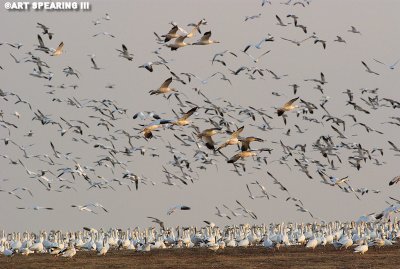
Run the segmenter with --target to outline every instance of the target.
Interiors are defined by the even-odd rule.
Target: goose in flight
[[[207,31],[209,32],[204,33],[203,37],[197,42],[196,42],[191,45],[207,45],[216,43],[220,43],[219,41],[213,40],[210,39],[212,33],[210,32],[212,31]]]
[[[148,62],[144,64],[139,66],[138,68],[144,68],[150,72],[153,72],[154,71],[153,66],[154,65],[156,65],[165,64],[160,61],[156,61],[154,62]]]
[[[162,118],[157,114],[154,112],[149,112],[145,111],[145,112],[140,111],[133,115],[133,119],[140,118],[142,120],[144,120],[148,118],[152,118],[156,120],[158,120]]]
[[[348,32],[361,34],[361,32],[357,30],[354,26],[353,27],[352,25],[350,30],[348,30]]]
[[[398,176],[394,177],[389,183],[389,186],[391,186],[395,184],[400,182],[400,176]]]
[[[149,91],[150,95],[152,95],[156,94],[156,95],[169,93],[170,92],[176,92],[178,91],[174,88],[170,88],[169,85],[170,85],[172,81],[172,77],[170,77],[162,83],[162,84],[158,89]]]
[[[1,189],[0,188],[0,192],[5,192],[11,195],[13,195],[17,198],[21,200],[22,198],[19,196],[13,191],[8,191]]]
[[[228,50],[225,50],[225,51],[218,53],[216,53],[213,57],[212,61],[211,61],[213,65],[214,61],[218,61],[217,60],[216,58],[219,56],[223,57],[226,53],[228,53],[234,56],[235,57],[236,57],[238,56],[234,53]]]
[[[225,217],[229,219],[230,219],[232,218],[225,213],[222,213],[220,209],[217,207],[215,207],[217,211],[217,213],[215,213],[215,215],[222,218]]]
[[[256,19],[261,17],[261,13],[258,13],[260,14],[249,16],[245,16],[245,20],[243,21],[247,22],[245,21]]]
[[[315,39],[314,44],[321,43],[324,49],[326,49],[326,41],[324,40],[319,39]]]
[[[334,42],[345,43],[347,42],[340,36],[337,36],[335,40],[334,41]]]
[[[11,47],[18,49],[19,49],[24,45],[21,43],[14,43],[4,42],[0,42],[0,46],[4,44],[9,45]]]
[[[248,184],[246,184],[247,189],[249,194],[249,198],[253,200],[256,198],[252,193]]]
[[[52,51],[51,57],[52,56],[60,56],[62,54],[63,50],[64,43],[62,41],[57,48],[58,49],[53,50],[55,49],[50,49],[50,51]]]
[[[172,214],[177,210],[190,210],[191,208],[187,206],[183,205],[179,205],[175,206],[169,209],[167,213],[167,215],[171,215]]]
[[[371,70],[368,66],[364,61],[361,61],[362,65],[366,68],[366,72],[377,75],[380,75],[376,72]]]
[[[96,36],[103,35],[108,36],[112,38],[114,38],[116,37],[112,34],[108,32],[102,32],[98,33],[94,35],[92,36],[94,37],[98,37]]]
[[[397,152],[400,152],[400,147],[397,147],[393,142],[389,141],[387,142],[393,147],[389,149],[395,151]]]
[[[276,18],[278,22],[277,25],[283,26],[287,26],[287,24],[284,24],[281,19],[278,15],[275,15]]]
[[[172,39],[180,37],[181,36],[177,33],[179,29],[177,25],[174,25],[170,31],[165,35],[160,36],[163,37],[165,37],[164,42],[167,42],[171,40]]]
[[[28,209],[39,210],[43,209],[48,210],[54,210],[54,208],[48,207],[37,206],[33,206],[31,207],[17,207],[17,209]]]
[[[252,211],[243,206],[242,203],[241,203],[237,200],[236,199],[236,203],[240,206],[243,211],[250,215],[250,217],[254,218],[252,219],[257,219],[257,218],[256,214]]]
[[[243,159],[254,156],[257,156],[257,153],[253,151],[249,150],[247,151],[242,151],[236,154],[227,161],[229,163],[234,163],[240,159]]]
[[[254,137],[244,137],[246,138],[241,138],[238,140],[242,143],[241,147],[241,151],[246,151],[250,150],[250,143],[255,142],[264,142],[264,140],[260,138]]]
[[[215,72],[215,73],[204,79],[201,78],[191,73],[182,73],[180,74],[184,75],[188,77],[189,84],[191,82],[191,78],[193,77],[200,81],[203,84],[207,84],[209,80],[218,74],[221,74],[223,76],[225,75],[220,72]]]
[[[322,78],[318,79],[306,79],[303,81],[312,81],[317,83],[321,83],[319,84],[323,85],[325,84],[328,83],[325,79],[325,77],[323,73],[321,71],[320,76]]]
[[[85,205],[71,205],[71,207],[76,208],[78,208],[79,211],[83,211],[90,212],[94,214],[98,214],[96,212],[87,206]]]
[[[54,34],[54,33],[49,32],[50,28],[40,23],[39,24],[38,22],[36,27],[42,29],[43,33],[41,34],[45,35],[47,34],[50,40],[51,40]]]
[[[153,223],[155,223],[159,224],[162,230],[165,230],[164,222],[157,218],[153,217],[146,217],[150,219],[151,219]]]
[[[216,134],[220,133],[221,129],[220,127],[216,127],[214,128],[206,129],[197,135],[198,138],[202,139],[208,149],[210,149],[214,150],[215,148],[214,149],[215,142],[212,140],[212,136]]]
[[[300,44],[302,43],[308,39],[308,38],[305,39],[300,41],[294,40],[289,39],[281,37],[281,39],[292,43],[298,46],[302,45]]]
[[[91,57],[91,61],[93,66],[91,68],[95,70],[100,70],[104,68],[102,68],[97,66],[97,65],[93,57]]]
[[[188,35],[183,35],[185,36],[180,36],[176,38],[175,42],[171,44],[168,44],[164,45],[171,49],[171,51],[173,51],[185,46],[190,45],[192,44],[188,43],[185,43],[184,40],[187,36]]]
[[[45,53],[49,53],[50,49],[46,46],[45,45],[41,36],[38,34],[37,36],[39,44],[40,45],[35,45],[38,47],[34,50],[39,50],[45,52]]]
[[[172,122],[173,125],[182,126],[184,126],[190,124],[190,121],[188,119],[191,115],[197,111],[198,107],[194,107],[188,111],[180,118],[174,122]]]
[[[278,116],[282,116],[284,113],[292,110],[298,107],[297,105],[293,105],[294,102],[300,98],[298,97],[292,99],[286,103],[280,108],[277,111]]]
[[[255,44],[248,44],[243,51],[243,52],[247,52],[247,51],[250,47],[254,47],[258,49],[261,49],[262,44],[265,42],[270,42],[274,41],[274,37],[270,34],[268,32],[268,36],[267,37],[262,39],[259,43]]]
[[[171,123],[171,121],[170,120],[166,120],[160,119],[161,120],[154,121],[142,129],[139,133],[143,133],[144,137],[148,139],[152,138],[153,136],[152,131],[153,131],[161,127],[165,124]]]
[[[375,61],[379,63],[388,67],[389,69],[394,70],[396,65],[399,63],[400,59],[399,59],[391,65],[388,65],[383,62],[376,59],[372,59]]]
[[[271,75],[272,74],[274,79],[278,80],[283,78],[284,77],[288,76],[288,74],[281,75],[279,76],[271,70],[267,69],[264,70],[268,71]]]
[[[105,17],[101,18],[108,21],[112,19],[111,18],[109,14],[107,13],[106,12]]]
[[[243,131],[244,127],[245,126],[243,126],[239,128],[234,132],[232,133],[230,138],[227,141],[217,148],[217,152],[218,151],[223,148],[227,147],[229,145],[236,145],[240,142],[238,138],[241,132]]]
[[[116,49],[116,50],[120,52],[120,55],[119,56],[124,58],[130,61],[134,60],[133,59],[133,55],[134,56],[131,52],[130,54],[127,48],[123,43],[122,45],[122,50]]]
[[[257,63],[264,55],[268,54],[271,50],[269,50],[263,53],[259,56],[256,58],[250,54],[244,51],[243,52],[252,59],[254,63]]]

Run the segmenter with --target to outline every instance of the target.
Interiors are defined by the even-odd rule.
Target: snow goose
[[[204,33],[203,37],[197,42],[196,42],[191,45],[207,45],[216,43],[220,43],[219,41],[213,40],[210,39],[212,33],[210,32],[212,31],[207,31],[209,32]]]
[[[230,145],[236,145],[240,142],[238,138],[241,132],[243,131],[244,127],[245,126],[242,126],[232,133],[230,138],[227,141],[217,148],[217,151]]]
[[[298,107],[297,105],[293,105],[294,102],[300,98],[298,97],[292,99],[286,103],[280,108],[277,111],[278,116],[282,116],[284,113],[292,110]]]
[[[149,91],[150,95],[155,95],[164,94],[172,92],[176,92],[178,91],[174,88],[170,88],[169,85],[170,85],[172,81],[172,77],[166,79],[158,89]]]
[[[367,251],[368,251],[368,243],[366,239],[364,239],[364,243],[363,244],[358,246],[354,249],[354,253],[358,253],[363,254]]]
[[[65,43],[61,42],[58,47],[54,50],[50,49],[52,52],[51,56],[59,56],[61,55],[63,51],[64,44]]]
[[[389,69],[394,70],[396,65],[399,63],[400,59],[399,59],[392,64],[390,65],[388,65],[383,62],[376,59],[372,59],[375,61],[379,63],[388,67]]]
[[[187,36],[188,35],[183,35],[185,36],[180,36],[176,38],[175,42],[171,44],[168,44],[164,45],[171,49],[171,51],[173,51],[185,46],[190,45],[192,44],[188,43],[185,43],[184,41]]]
[[[247,151],[243,151],[239,153],[236,154],[227,161],[229,163],[234,163],[240,159],[244,159],[248,157],[256,156],[257,154],[256,152],[249,150]]]
[[[116,49],[116,50],[120,52],[120,55],[119,56],[124,58],[130,61],[134,60],[133,59],[133,55],[134,56],[131,52],[130,54],[126,46],[127,45],[122,44],[122,50]]]
[[[318,241],[314,235],[307,243],[306,248],[310,248],[314,250],[317,246],[318,245]]]
[[[190,124],[190,121],[188,119],[191,115],[197,111],[198,107],[194,107],[188,111],[187,112],[183,114],[183,116],[174,122],[172,122],[173,125],[182,126],[184,126]]]

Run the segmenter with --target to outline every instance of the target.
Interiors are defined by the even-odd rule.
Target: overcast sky
[[[313,221],[307,213],[298,212],[293,202],[285,202],[288,195],[280,190],[267,175],[267,170],[281,181],[293,196],[302,200],[304,207],[323,220],[354,220],[363,214],[377,212],[387,207],[388,196],[399,197],[398,186],[388,187],[389,180],[398,175],[399,156],[389,149],[388,139],[400,146],[399,126],[381,123],[389,121],[391,116],[400,116],[399,109],[383,107],[373,110],[360,99],[375,94],[361,94],[360,88],[379,88],[378,97],[399,100],[399,65],[392,71],[372,58],[391,64],[400,58],[399,19],[400,1],[314,1],[305,7],[281,5],[277,0],[261,8],[261,1],[177,1],[91,1],[92,11],[32,11],[10,12],[0,6],[1,42],[20,42],[24,45],[18,50],[3,43],[0,49],[0,90],[14,92],[32,105],[32,111],[23,103],[15,104],[16,96],[7,96],[8,102],[0,98],[0,110],[4,112],[3,119],[16,125],[9,137],[7,129],[0,127],[0,139],[8,137],[20,145],[29,146],[27,155],[48,154],[60,165],[50,165],[35,158],[24,158],[22,151],[12,144],[0,143],[0,152],[14,160],[20,159],[31,170],[48,169],[57,174],[57,168],[73,167],[74,161],[54,158],[50,145],[50,140],[61,153],[69,153],[82,165],[95,167],[97,173],[87,172],[92,181],[100,181],[98,177],[122,179],[123,169],[117,166],[113,174],[108,167],[96,167],[94,162],[109,152],[93,146],[97,143],[108,145],[107,141],[94,141],[88,135],[109,137],[114,134],[119,140],[114,142],[118,151],[129,147],[126,136],[113,133],[120,128],[135,136],[140,125],[151,121],[132,120],[132,116],[138,111],[155,111],[164,118],[174,119],[173,109],[178,112],[180,108],[173,97],[167,100],[161,96],[150,96],[148,92],[159,87],[170,75],[164,66],[155,66],[152,73],[137,66],[159,59],[151,52],[161,47],[160,55],[171,62],[167,65],[176,73],[189,72],[205,78],[217,71],[224,73],[232,81],[232,86],[215,76],[204,85],[194,78],[187,86],[173,80],[171,85],[181,92],[180,98],[204,106],[203,99],[192,89],[197,87],[218,105],[225,106],[224,99],[238,106],[262,108],[274,118],[268,121],[278,129],[264,132],[249,124],[262,125],[262,119],[258,114],[255,121],[248,117],[243,124],[228,117],[234,126],[245,126],[242,136],[258,136],[266,141],[253,148],[272,147],[272,153],[261,152],[260,157],[267,157],[268,164],[256,170],[258,163],[250,158],[244,161],[247,169],[243,176],[236,174],[224,158],[203,147],[218,165],[207,165],[207,170],[198,169],[201,163],[194,161],[195,144],[185,148],[172,134],[191,134],[194,130],[188,127],[174,131],[166,129],[156,133],[162,138],[148,140],[133,139],[134,146],[155,147],[156,151],[148,150],[144,156],[137,152],[129,157],[118,152],[117,158],[127,163],[127,169],[154,182],[140,185],[138,191],[110,182],[115,189],[88,189],[89,184],[81,177],[62,176],[73,183],[61,182],[51,174],[46,175],[53,181],[51,190],[47,191],[37,180],[29,177],[21,165],[12,165],[7,158],[0,158],[0,181],[0,189],[9,191],[20,186],[32,189],[34,197],[19,190],[20,199],[0,191],[1,229],[16,230],[48,228],[77,229],[83,226],[108,227],[128,227],[153,225],[146,217],[153,216],[165,220],[167,225],[201,225],[203,220],[210,220],[220,225],[248,222]],[[295,164],[298,153],[287,160],[291,168],[274,161],[284,156],[279,140],[288,145],[307,144],[306,156],[326,164],[326,160],[311,147],[320,135],[331,135],[337,144],[355,142],[367,149],[383,148],[384,156],[374,153],[374,157],[386,164],[378,166],[368,159],[359,172],[349,164],[350,150],[340,149],[341,164],[333,157],[338,170],[325,169],[327,174],[339,177],[349,176],[351,187],[380,190],[380,194],[368,193],[359,199],[336,188],[322,183],[313,163],[309,168],[314,179],[308,179]],[[318,78],[321,71],[327,79],[324,95],[330,98],[326,107],[331,114],[346,120],[346,139],[341,140],[322,117],[326,113],[320,108],[311,116],[321,121],[325,125],[308,122],[290,111],[287,126],[275,113],[275,108],[297,96],[318,105],[323,95],[315,89],[316,83],[303,81],[309,78]],[[167,34],[172,20],[189,31],[188,23],[197,22],[204,17],[209,24],[201,26],[202,33],[212,30],[212,38],[221,42],[207,46],[188,46],[172,52],[156,42],[154,33]],[[109,132],[88,116],[102,116],[91,108],[78,108],[68,105],[65,100],[73,97],[80,101],[110,99],[127,110],[126,115],[120,115]],[[192,175],[196,180],[186,186],[175,180],[176,186],[165,186],[162,165],[179,174],[179,168],[172,166],[173,156],[165,147],[169,142],[191,161]],[[41,125],[39,121],[31,121],[37,108],[66,127],[60,118],[83,120],[91,126],[85,129],[83,136],[70,132],[61,138],[58,125]],[[28,75],[36,66],[32,63],[15,63],[9,53],[20,59],[27,56],[26,52],[32,52],[48,63],[55,77],[50,81]],[[216,217],[215,206],[237,208],[236,199],[257,214],[258,220],[241,217],[229,219]],[[235,70],[241,66],[267,68],[279,75],[289,74],[277,81],[268,72],[252,81],[243,72],[234,77],[227,68]],[[52,57],[35,49],[37,34],[41,34],[46,45],[54,49],[64,41],[64,54],[58,57]],[[257,43],[269,33],[274,36],[275,42],[264,43],[260,49],[250,48],[247,52],[256,57],[271,49],[257,64],[242,52],[246,45]],[[254,181],[257,180],[278,198],[249,199],[246,187],[248,183],[254,195],[261,195]],[[93,202],[100,202],[109,212],[96,209],[97,215],[71,208],[72,204],[84,205]],[[291,24],[285,27],[276,25],[275,15],[279,15],[285,23],[294,22],[287,14],[297,14],[299,24],[307,26],[307,34]],[[345,89],[353,90],[356,103],[372,113],[368,115],[346,105]],[[311,39],[298,46],[282,39],[302,40],[314,33],[328,44],[325,50]],[[203,121],[209,116],[200,108],[198,114],[192,117],[193,123],[203,129],[213,127]],[[355,114],[358,120],[384,133],[366,132],[362,126],[352,126],[353,121],[344,114]],[[227,54],[223,58],[228,67],[210,61],[214,55],[227,49],[237,54],[237,58]],[[135,56],[132,62],[117,56],[123,43]],[[169,208],[179,204],[190,206],[192,210],[165,214]],[[53,207],[53,211],[18,210],[17,207],[28,207],[34,205]],[[51,41],[36,26],[37,21],[47,26],[54,35]],[[67,65],[79,71],[79,78],[65,75],[62,71]],[[92,69],[89,54],[95,54],[100,71]],[[224,154],[230,157],[237,153],[234,145],[223,150]],[[366,72],[360,61],[365,61],[379,76]],[[219,144],[225,141],[230,135],[220,134],[213,138]],[[301,85],[296,96],[289,85],[294,83]],[[64,183],[77,189],[56,191]],[[94,35],[104,31],[114,34],[115,38]],[[56,93],[49,95],[46,84],[53,84]],[[260,18],[244,22],[245,17],[260,14]],[[362,34],[355,34],[348,31],[353,24]],[[347,43],[332,42],[339,34]],[[308,131],[302,134],[296,132],[295,124]],[[78,89],[56,87],[78,84]],[[194,42],[202,36],[198,34],[188,42]],[[113,89],[106,89],[107,84],[116,84]],[[292,136],[283,135],[290,127]],[[112,20],[102,19],[107,12]],[[34,133],[32,137],[25,136],[31,129]],[[98,19],[102,22],[98,26],[92,23]],[[54,102],[52,98],[59,98],[63,102]],[[16,111],[21,115],[20,119],[13,115]],[[150,153],[158,153],[160,157],[152,157]],[[89,144],[82,143],[81,138],[88,140]],[[246,118],[236,113],[235,117]]]

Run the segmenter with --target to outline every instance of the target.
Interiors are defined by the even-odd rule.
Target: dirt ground
[[[353,253],[353,248],[346,250],[335,250],[333,246],[319,247],[312,251],[299,246],[282,248],[278,251],[268,250],[262,247],[236,248],[227,248],[216,252],[206,249],[175,249],[153,250],[147,253],[143,253],[128,251],[110,251],[106,256],[98,257],[95,252],[80,251],[71,259],[52,256],[48,254],[34,254],[27,257],[19,255],[11,257],[0,256],[0,268],[14,269],[21,268],[27,269],[32,268],[48,269],[53,268],[105,268],[109,269],[120,268],[241,268],[317,268],[322,269],[331,268],[350,269],[383,268],[400,268],[400,244],[394,246],[377,249],[372,247],[363,255]]]

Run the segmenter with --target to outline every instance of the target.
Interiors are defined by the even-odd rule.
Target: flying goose
[[[400,182],[400,176],[398,176],[394,177],[389,183],[389,186],[393,185],[399,182]]]
[[[197,135],[198,138],[202,139],[208,149],[212,149],[212,150],[216,149],[214,147],[215,143],[212,139],[212,136],[220,132],[221,130],[221,128],[220,127],[216,127],[214,128],[206,129]]]
[[[93,37],[98,37],[96,36],[103,35],[108,36],[112,38],[114,38],[116,37],[112,34],[108,32],[98,32],[100,33],[95,33],[97,34],[93,35]]]
[[[172,50],[170,51],[174,51],[182,47],[189,45],[192,45],[189,43],[185,43],[184,40],[187,36],[185,34],[184,36],[180,36],[176,38],[175,42],[171,44],[166,44],[165,46],[169,47]]]
[[[324,40],[319,39],[315,39],[314,44],[321,43],[324,49],[326,49],[326,41]]]
[[[399,59],[392,64],[393,65],[388,65],[383,62],[376,59],[372,59],[375,61],[381,64],[386,66],[392,70],[394,70],[396,65],[399,63],[400,59]]]
[[[235,145],[239,143],[239,138],[238,138],[241,132],[243,131],[244,127],[245,126],[243,126],[239,128],[234,132],[232,133],[230,138],[227,141],[217,148],[217,152],[218,151],[223,148],[227,147],[229,145]]]
[[[119,56],[124,58],[130,61],[132,61],[134,55],[130,53],[129,52],[127,48],[123,43],[122,46],[122,50],[116,49],[116,50],[120,52],[120,55]]]
[[[244,159],[249,157],[256,156],[257,154],[256,152],[249,150],[247,151],[242,151],[236,154],[227,161],[229,163],[234,163],[240,159]]]
[[[262,39],[259,43],[255,44],[248,44],[243,51],[243,52],[247,52],[247,51],[250,47],[254,47],[258,49],[261,49],[261,45],[265,42],[272,41],[274,41],[274,37],[270,34],[268,32],[268,36],[267,37]]]
[[[348,32],[361,34],[361,32],[357,30],[354,26],[353,27],[352,25],[350,30],[348,30]]]
[[[241,151],[246,151],[250,150],[250,143],[253,142],[264,142],[264,140],[260,138],[254,137],[244,137],[246,138],[241,138],[238,140],[242,143],[241,147]]]
[[[99,70],[104,68],[102,68],[97,66],[96,61],[95,63],[94,58],[91,58],[91,61],[93,66],[91,68],[95,69],[93,70]]]
[[[287,24],[284,24],[281,19],[278,15],[275,15],[276,18],[278,22],[277,25],[283,26],[287,26]]]
[[[171,215],[172,214],[177,210],[190,210],[191,208],[187,206],[183,205],[179,205],[175,206],[169,209],[167,213],[167,215]]]
[[[150,95],[152,95],[156,94],[156,95],[169,93],[172,92],[176,92],[178,91],[174,88],[170,88],[169,85],[170,85],[172,81],[172,77],[170,77],[162,83],[162,84],[158,89],[149,91]]]
[[[169,120],[165,120],[162,119],[155,121],[151,123],[142,129],[139,133],[143,133],[144,137],[148,139],[152,138],[153,136],[152,131],[153,131],[161,127],[165,124],[171,123],[171,121]]]
[[[50,51],[52,51],[51,57],[52,56],[60,56],[62,54],[63,50],[64,43],[62,41],[57,48],[58,49],[53,50],[55,49],[50,49]]]
[[[188,111],[180,118],[174,122],[172,122],[173,125],[182,126],[184,126],[190,124],[190,121],[188,119],[191,115],[197,111],[198,107],[194,107]]]
[[[286,103],[280,108],[277,111],[278,116],[282,116],[285,112],[290,111],[298,107],[297,105],[293,105],[294,102],[300,98],[298,97],[292,99]]]
[[[325,77],[323,73],[321,71],[320,75],[321,79],[306,79],[303,81],[312,81],[317,83],[321,83],[319,84],[323,85],[325,84],[328,83],[325,79]]]
[[[213,40],[210,39],[211,35],[211,31],[207,31],[209,32],[204,33],[203,37],[197,42],[196,42],[191,45],[207,45],[216,43],[220,43],[219,41]]]
[[[177,33],[179,29],[177,25],[174,25],[171,29],[166,35],[162,35],[161,37],[165,37],[164,42],[167,42],[171,40],[172,39],[180,37],[179,33],[178,35]]]
[[[361,61],[361,62],[366,69],[366,72],[377,75],[380,75],[376,72],[371,70],[368,66],[364,61]]]
[[[345,43],[347,42],[340,36],[337,36],[335,40],[334,41],[334,42]]]
[[[247,22],[245,21],[256,19],[261,17],[261,13],[258,13],[260,14],[249,16],[245,16],[245,20],[243,21]]]

